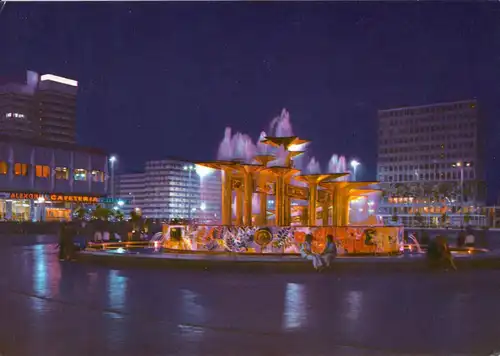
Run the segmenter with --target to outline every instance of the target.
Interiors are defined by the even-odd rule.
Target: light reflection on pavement
[[[366,274],[362,273],[322,274],[313,273],[289,274],[211,272],[159,269],[111,269],[100,266],[58,261],[54,237],[20,237],[3,236],[0,240],[0,350],[1,356],[44,355],[208,355],[319,355],[324,355],[489,354],[500,348],[499,319],[500,271],[487,270],[453,273],[396,273]]]

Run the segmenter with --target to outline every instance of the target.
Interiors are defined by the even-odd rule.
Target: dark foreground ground
[[[43,355],[57,356],[102,355],[297,355],[488,355],[500,348],[500,270],[460,271],[456,273],[333,273],[325,274],[309,273],[295,274],[263,273],[201,272],[185,270],[126,269],[116,270],[90,264],[59,263],[53,237],[35,236],[0,236],[0,356]]]

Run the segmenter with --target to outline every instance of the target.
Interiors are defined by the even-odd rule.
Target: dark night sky
[[[121,168],[139,168],[145,159],[177,155],[188,159],[214,159],[226,125],[256,137],[285,106],[290,111],[296,134],[314,141],[310,148],[324,165],[333,152],[358,157],[363,163],[363,178],[373,178],[375,174],[376,150],[376,109],[475,98],[479,100],[488,128],[486,161],[492,168],[488,173],[489,186],[496,191],[500,175],[494,152],[499,149],[500,109],[500,3],[459,4],[419,3],[260,3],[225,2],[221,3],[20,3],[8,2],[0,16],[0,76],[22,75],[25,68],[79,79],[78,119],[80,143],[103,148],[120,156]]]

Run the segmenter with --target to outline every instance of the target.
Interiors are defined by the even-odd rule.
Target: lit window
[[[36,165],[35,167],[35,171],[36,177],[44,178],[48,178],[50,175],[50,170],[49,166],[43,165]]]
[[[14,173],[15,175],[26,176],[28,173],[28,164],[22,163],[15,163],[14,168]]]
[[[65,167],[56,167],[55,170],[55,178],[58,179],[63,180],[67,180],[69,177],[69,173],[67,168]]]
[[[74,180],[81,181],[86,181],[87,179],[87,171],[84,169],[75,169],[74,172]]]
[[[96,170],[92,170],[91,174],[92,176],[92,181],[95,182],[104,182],[104,172],[102,171]]]
[[[6,113],[5,116],[7,118],[12,118],[10,117],[19,118],[25,118],[25,115],[21,113]]]
[[[5,175],[8,173],[8,166],[7,162],[4,161],[0,161],[0,174]]]

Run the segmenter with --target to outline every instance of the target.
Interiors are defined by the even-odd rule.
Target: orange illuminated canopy
[[[296,146],[304,144],[310,142],[309,140],[301,139],[296,136],[282,137],[269,137],[269,136],[260,141],[262,142],[261,143],[273,146],[273,147],[277,147],[284,146],[287,151],[291,146]]]

